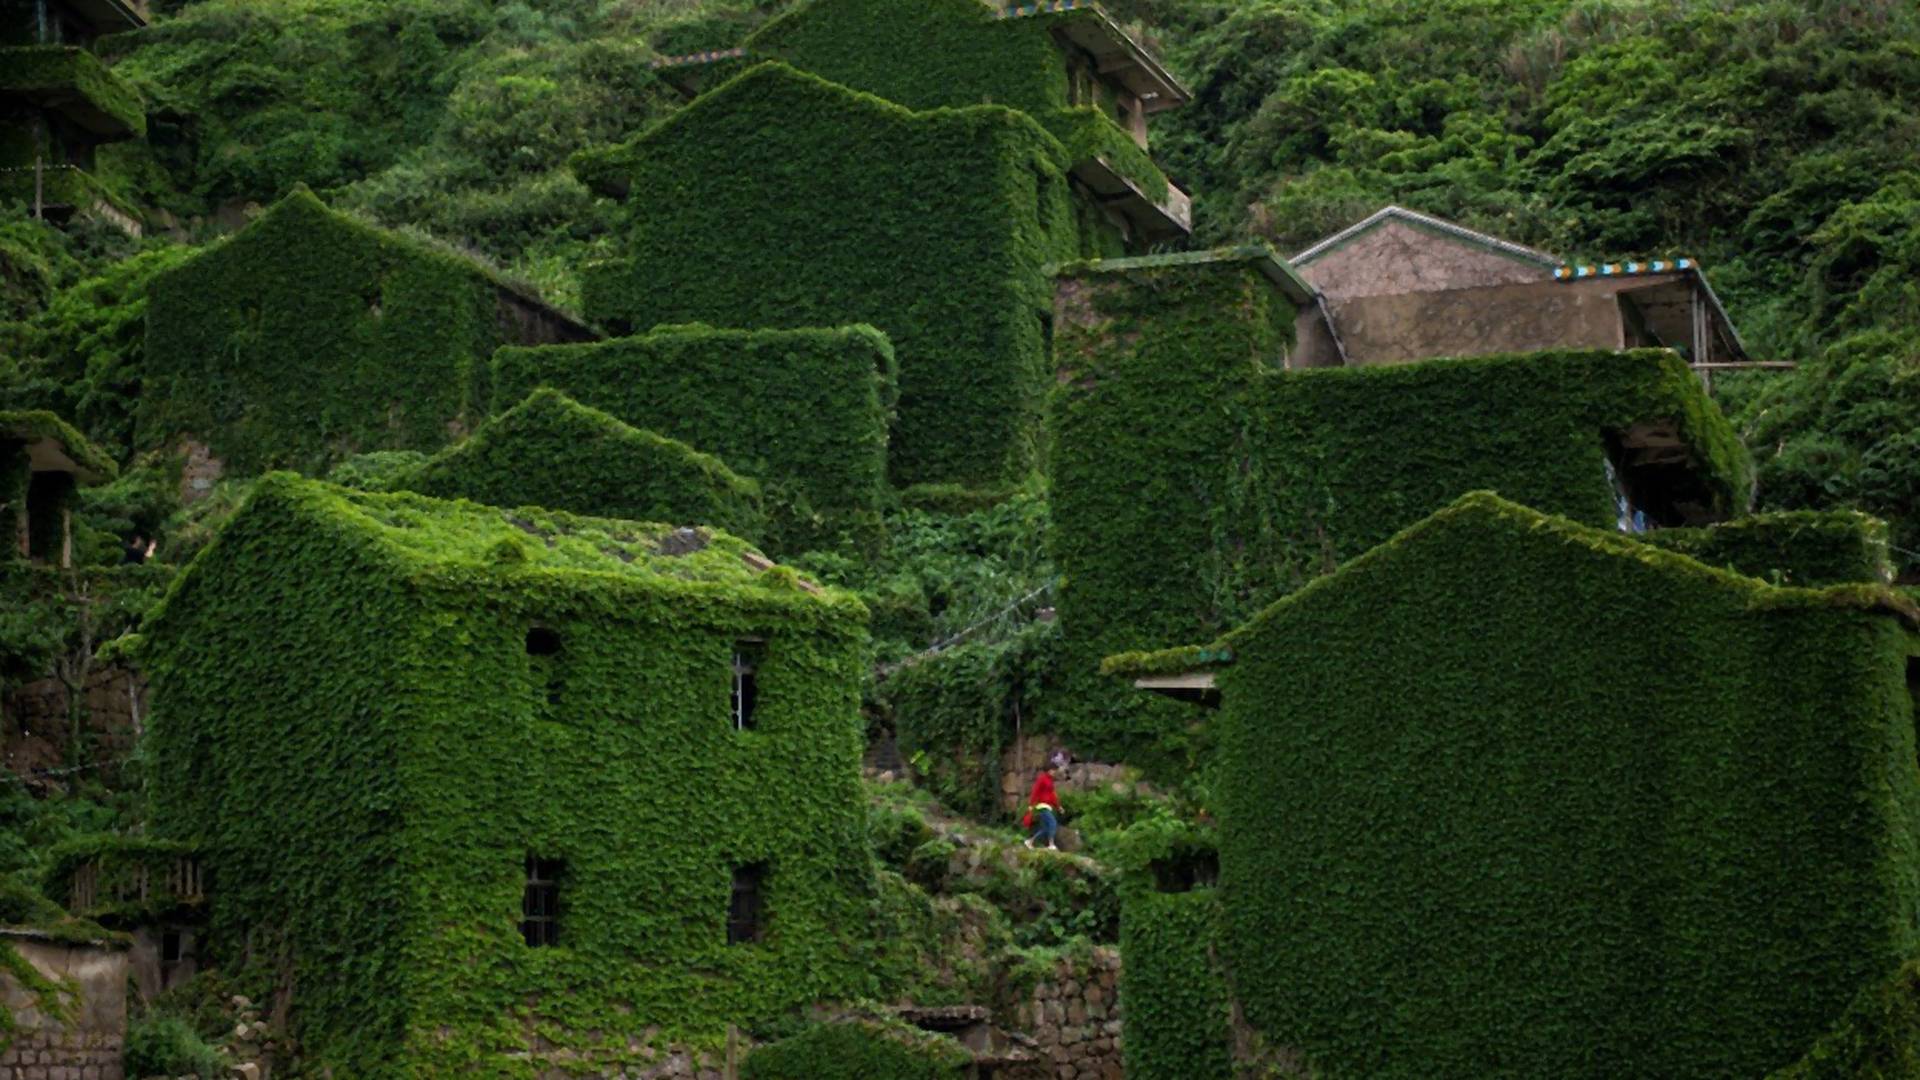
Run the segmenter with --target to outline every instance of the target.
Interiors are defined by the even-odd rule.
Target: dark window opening
[[[1042,355],[1050,362],[1053,355],[1055,324],[1054,315],[1051,311],[1040,313],[1038,317],[1041,335]]]
[[[181,965],[188,959],[186,944],[186,937],[179,929],[167,929],[162,932],[159,951],[160,985],[164,989],[174,984],[180,972]]]
[[[736,730],[748,730],[755,726],[755,717],[758,701],[757,671],[764,659],[765,644],[751,639],[735,643],[732,654],[730,709],[732,726]]]
[[[1905,672],[1907,689],[1909,693],[1916,736],[1917,752],[1916,764],[1920,766],[1920,655],[1909,655],[1906,660]]]
[[[382,289],[378,283],[367,286],[363,293],[363,300],[369,315],[377,319],[382,315]]]
[[[1155,881],[1156,890],[1165,893],[1180,893],[1216,886],[1219,874],[1218,854],[1212,851],[1192,851],[1153,861],[1150,865]]]
[[[1633,532],[1654,528],[1708,525],[1724,518],[1688,443],[1673,422],[1645,422],[1623,431],[1603,433],[1607,467],[1614,490],[1621,531]]]
[[[561,639],[558,633],[550,628],[537,626],[529,629],[526,636],[525,647],[536,680],[544,682],[547,705],[558,705],[562,697],[563,681],[559,659],[562,648]]]
[[[523,914],[521,929],[526,945],[533,947],[550,947],[559,944],[560,918],[560,883],[564,873],[564,863],[559,860],[543,859],[529,853],[526,860],[526,881],[523,896]]]
[[[765,931],[764,888],[768,872],[767,863],[757,863],[738,867],[733,870],[727,929],[727,940],[730,945],[755,943],[761,940]]]

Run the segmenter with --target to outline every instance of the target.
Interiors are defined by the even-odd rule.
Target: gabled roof
[[[773,563],[746,542],[717,531],[573,515],[534,508],[507,509],[404,493],[360,492],[282,472],[265,475],[221,533],[261,517],[345,551],[357,552],[403,579],[489,592],[507,578],[536,589],[550,586],[601,591],[640,588],[705,594],[724,592],[746,600],[824,604],[856,610],[861,606],[850,595],[818,586]],[[168,599],[181,592],[209,561],[210,548],[175,582]]]
[[[1920,625],[1920,609],[1892,588],[1882,585],[1849,584],[1817,588],[1783,587],[1706,564],[1677,552],[1659,549],[1629,535],[1583,525],[1564,517],[1545,514],[1486,491],[1469,493],[1378,546],[1272,604],[1248,622],[1206,647],[1189,646],[1106,658],[1101,672],[1133,679],[1140,688],[1164,692],[1195,687],[1175,684],[1181,676],[1203,676],[1234,663],[1261,626],[1297,606],[1315,604],[1330,590],[1344,589],[1355,577],[1391,572],[1395,554],[1418,545],[1445,543],[1448,536],[1465,530],[1504,531],[1515,535],[1546,536],[1589,552],[1595,558],[1622,559],[1707,583],[1745,600],[1749,611],[1848,607],[1896,616],[1910,626]],[[1204,689],[1213,690],[1210,678]]]
[[[1550,270],[1556,270],[1563,266],[1563,260],[1549,253],[1517,244],[1434,217],[1394,205],[1389,205],[1351,226],[1321,240],[1292,257],[1291,261],[1296,267],[1303,266],[1390,221],[1399,221],[1419,229],[1447,237]]]
[[[507,279],[502,273],[475,256],[438,241],[420,235],[384,228],[328,206],[303,184],[297,184],[291,192],[241,229],[194,255],[194,260],[218,253],[230,244],[245,243],[253,231],[288,218],[293,232],[331,226],[370,244],[390,246],[422,259],[455,263],[462,269],[488,282],[503,294],[541,312],[545,316],[562,324],[584,341],[599,336],[574,317],[552,305],[530,287]]]
[[[71,472],[80,483],[97,483],[112,479],[118,472],[117,464],[76,429],[49,411],[0,411],[0,443],[19,443],[27,448],[30,470],[36,472]]]
[[[857,118],[864,116],[875,123],[909,123],[946,126],[962,131],[984,116],[997,116],[1047,134],[1030,116],[1002,105],[984,104],[916,111],[869,93],[826,80],[778,60],[761,62],[720,84],[622,144],[577,152],[569,162],[575,173],[588,186],[611,197],[624,198],[629,194],[628,161],[650,157],[656,148],[688,131],[698,132],[702,124],[737,107],[766,99],[777,100],[795,115],[814,119],[827,110],[836,110]]]

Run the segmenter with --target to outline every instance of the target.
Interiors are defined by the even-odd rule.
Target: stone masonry
[[[1121,1080],[1124,1074],[1122,1055],[1122,1022],[1116,993],[1122,960],[1118,949],[1097,945],[1088,957],[1079,960],[1065,959],[1027,993],[1003,1000],[999,1018],[1003,1026],[1026,1033],[1034,1040],[1042,1065],[1021,1075],[1056,1080]]]
[[[32,931],[0,930],[0,947],[10,948],[61,991],[58,1010],[6,970],[0,970],[0,999],[14,1022],[0,1055],[0,1080],[123,1080],[122,1053],[126,1022],[126,951],[114,943],[91,944],[54,941]]]

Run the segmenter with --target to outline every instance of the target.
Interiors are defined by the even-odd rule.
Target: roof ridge
[[[1554,254],[1522,245],[1433,216],[1390,203],[1360,221],[1324,238],[1291,257],[1290,262],[1298,267],[1345,244],[1386,221],[1396,218],[1476,244],[1521,260],[1536,263],[1548,269],[1557,269],[1565,265],[1565,260]]]

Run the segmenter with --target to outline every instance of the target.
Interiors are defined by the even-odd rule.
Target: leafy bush
[[[954,1080],[972,1061],[971,1055],[955,1040],[918,1031],[898,1022],[850,1021],[817,1026],[806,1032],[754,1050],[742,1070],[743,1080]]]
[[[128,1025],[124,1043],[124,1069],[129,1077],[165,1076],[169,1077],[194,1076],[204,1080],[215,1080],[226,1075],[227,1067],[219,1051],[202,1039],[190,1024],[180,1018],[162,1014],[148,1013],[133,1019]]]

